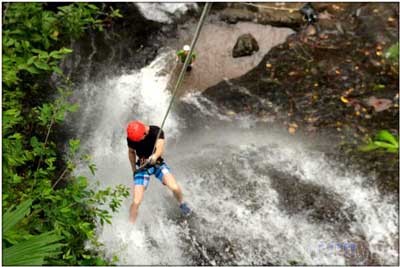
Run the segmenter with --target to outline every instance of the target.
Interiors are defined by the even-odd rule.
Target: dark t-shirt
[[[137,156],[141,159],[144,158],[148,159],[147,158],[152,154],[154,145],[157,137],[157,135],[160,129],[158,126],[154,126],[150,125],[149,128],[149,132],[144,139],[138,142],[136,142],[132,141],[127,138],[128,146],[136,151]],[[164,133],[162,130],[161,133],[159,137],[159,139],[164,139]],[[161,156],[159,159],[162,160]]]

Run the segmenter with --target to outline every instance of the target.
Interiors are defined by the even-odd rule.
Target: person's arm
[[[179,61],[181,58],[182,51],[180,50],[176,52],[176,61]]]
[[[190,65],[193,66],[195,65],[196,57],[196,55],[194,51],[191,56]]]
[[[133,174],[136,170],[136,154],[135,150],[129,147],[128,148],[128,155],[132,170]]]
[[[164,146],[165,142],[164,139],[158,139],[156,144],[155,147],[155,151],[148,159],[150,164],[155,164],[158,158],[161,157],[164,151]]]
[[[164,146],[165,142],[164,139],[158,139],[155,147],[156,147],[155,151],[153,155],[155,160],[162,156],[162,155],[164,151]]]

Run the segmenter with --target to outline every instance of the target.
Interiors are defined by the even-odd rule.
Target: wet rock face
[[[273,47],[286,41],[288,35],[293,34],[293,31],[287,28],[278,28],[264,25],[260,25],[252,22],[241,22],[231,25],[219,21],[217,16],[213,14],[208,17],[209,21],[203,26],[195,49],[198,56],[190,74],[185,76],[184,80],[179,90],[178,95],[188,91],[203,91],[209,87],[217,84],[222,80],[230,79],[241,76],[256,67],[266,53]],[[258,41],[259,50],[250,56],[246,56],[235,58],[232,57],[232,50],[239,36],[243,35],[249,33]],[[178,27],[178,38],[172,38],[170,47],[180,48],[183,44],[191,42],[196,26],[194,23],[188,26],[182,27]],[[171,76],[170,82],[172,89],[179,75],[181,65],[178,64]]]
[[[240,21],[253,21],[255,18],[255,16],[253,12],[244,9],[242,10],[227,8],[220,13],[220,19],[225,22],[229,24],[235,24],[239,22]]]
[[[232,54],[234,58],[238,57],[247,56],[251,55],[259,50],[259,47],[257,42],[255,38],[250,34],[244,34],[240,36],[239,37],[233,49],[233,53]]]
[[[338,3],[330,4],[316,3],[312,4],[318,13],[318,21],[310,27],[304,21],[297,34],[290,36],[285,43],[272,49],[257,67],[241,77],[220,83],[206,90],[202,94],[222,108],[230,109],[237,113],[273,117],[285,127],[295,124],[299,130],[312,137],[327,132],[331,136],[330,141],[336,140],[331,146],[343,146],[336,151],[342,155],[349,166],[359,162],[363,162],[362,170],[376,172],[378,177],[377,184],[383,192],[397,193],[398,172],[393,171],[398,164],[400,158],[394,153],[383,156],[377,152],[375,156],[368,156],[376,152],[356,153],[358,146],[365,144],[366,140],[374,136],[378,130],[387,129],[398,137],[398,118],[399,114],[398,97],[398,70],[385,56],[387,49],[398,41],[398,4],[362,3]],[[379,105],[371,105],[371,99],[380,99]],[[269,109],[268,103],[272,103],[278,110]],[[382,159],[373,162],[372,158]]]
[[[131,69],[137,69],[142,67],[151,62],[157,54],[158,49],[161,47],[162,39],[174,30],[168,29],[160,23],[148,20],[142,15],[134,3],[119,3],[115,2],[106,4],[106,11],[110,8],[119,9],[124,19],[115,19],[108,22],[104,26],[105,30],[101,32],[95,31],[90,31],[79,40],[73,44],[74,54],[67,58],[64,63],[63,67],[67,72],[72,71],[72,77],[79,80],[82,76],[101,77],[113,71],[117,72],[124,68]],[[104,68],[105,65],[110,68]]]
[[[352,220],[354,220],[354,216],[351,209],[347,208],[344,208],[344,203],[340,196],[323,188],[313,184],[304,182],[294,176],[281,172],[274,170],[270,172],[270,177],[274,188],[279,194],[281,206],[290,214],[305,214],[311,222],[321,222],[328,223],[340,229],[340,231],[348,231]]]
[[[234,24],[241,21],[250,21],[265,25],[268,25],[280,27],[290,27],[296,29],[300,26],[303,21],[302,15],[298,10],[305,4],[299,3],[259,3],[255,4],[237,3],[232,3],[227,5],[227,7],[219,13],[220,19],[225,22],[230,24]]]

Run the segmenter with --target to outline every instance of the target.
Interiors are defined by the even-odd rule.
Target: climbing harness
[[[161,166],[164,162],[164,160],[160,160],[158,158],[155,164],[150,164],[148,161],[146,162],[141,166],[140,164],[140,160],[137,160],[136,165],[140,167],[135,170],[134,174],[138,173],[144,170],[148,173],[147,174],[151,175],[152,173],[149,172],[149,169],[153,167],[156,168],[160,168]]]
[[[204,7],[193,39],[190,46],[190,50],[183,65],[179,76],[173,92],[172,97],[166,112],[159,130],[153,147],[152,154],[155,152],[156,144],[158,140],[163,128],[167,117],[170,111],[176,95],[177,91],[183,80],[188,65],[192,55],[192,53],[197,42],[200,32],[205,20],[206,16],[209,11],[211,7],[212,3],[208,2],[207,2]],[[149,162],[146,163],[139,167],[138,171],[142,170],[149,166]]]

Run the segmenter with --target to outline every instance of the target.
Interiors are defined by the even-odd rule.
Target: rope
[[[212,4],[211,2],[207,2],[204,7],[193,39],[190,46],[190,50],[189,53],[186,58],[183,66],[174,89],[172,97],[164,117],[162,122],[153,147],[152,154],[155,152],[156,144],[158,140],[164,126],[166,120],[170,111],[176,95],[177,91],[181,84],[183,80],[184,76],[186,72],[186,69],[189,64],[190,58],[191,60],[192,53],[197,42],[200,32],[205,20],[207,14],[210,9]],[[139,169],[143,169],[147,164],[143,164]]]

